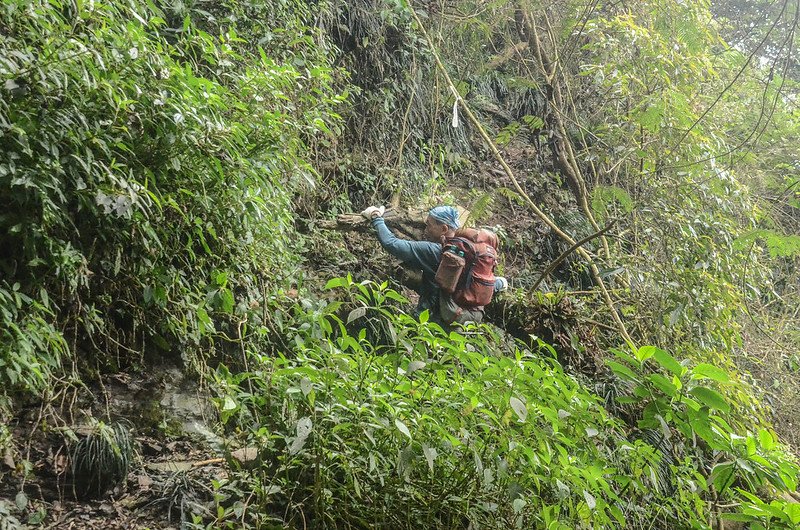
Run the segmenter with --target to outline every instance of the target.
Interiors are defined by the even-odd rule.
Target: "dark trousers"
[[[479,307],[470,309],[463,308],[456,304],[450,296],[441,292],[439,299],[439,311],[442,321],[446,323],[455,323],[464,324],[468,322],[479,323],[483,320],[484,314],[483,308]]]

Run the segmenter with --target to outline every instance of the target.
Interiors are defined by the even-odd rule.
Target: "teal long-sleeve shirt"
[[[421,312],[428,309],[434,318],[438,313],[438,306],[439,288],[435,281],[435,276],[441,256],[442,248],[441,244],[425,241],[411,241],[397,238],[386,225],[383,218],[379,217],[371,221],[376,231],[377,237],[383,248],[393,256],[399,259],[415,269],[422,271],[422,281],[417,291],[420,296],[417,311]]]
[[[418,270],[422,270],[422,281],[417,291],[420,297],[417,309],[418,314],[428,308],[433,319],[438,317],[439,288],[435,281],[435,276],[441,258],[442,244],[425,241],[411,241],[397,238],[386,225],[383,218],[379,217],[371,221],[376,231],[377,237],[383,248],[393,256]],[[501,280],[496,279],[494,290],[499,291],[502,287]]]

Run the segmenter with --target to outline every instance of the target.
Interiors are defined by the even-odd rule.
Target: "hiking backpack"
[[[494,292],[495,277],[494,272],[497,262],[497,252],[498,242],[497,237],[493,232],[486,230],[463,229],[456,232],[455,237],[445,239],[440,263],[434,280],[444,292],[451,295],[454,302],[464,308],[473,308],[482,307],[489,304]]]

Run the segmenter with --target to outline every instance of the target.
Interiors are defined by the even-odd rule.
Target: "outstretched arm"
[[[440,256],[441,250],[440,245],[425,241],[410,241],[397,238],[386,225],[383,217],[378,217],[372,220],[372,225],[376,231],[378,239],[385,250],[393,256],[418,268],[435,270]]]

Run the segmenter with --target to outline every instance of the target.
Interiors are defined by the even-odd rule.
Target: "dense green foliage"
[[[290,209],[293,192],[314,182],[304,145],[337,119],[332,109],[340,99],[331,89],[326,56],[305,39],[306,28],[299,25],[280,30],[296,36],[296,55],[277,60],[238,36],[231,22],[214,35],[169,10],[158,10],[148,3],[96,3],[6,2],[3,7],[1,53],[4,90],[0,103],[0,202],[0,243],[7,257],[1,260],[3,325],[0,383],[24,386],[40,393],[44,388],[43,372],[58,365],[65,337],[101,363],[127,364],[150,348],[178,348],[188,359],[215,325],[232,335],[224,315],[233,315],[237,301],[262,296],[264,290],[296,269],[299,246]],[[220,7],[234,21],[241,9]]]
[[[146,369],[168,357],[203,377],[217,397],[222,431],[231,442],[258,448],[259,465],[213,483],[215,511],[192,510],[197,527],[434,528],[710,528],[722,519],[748,522],[751,528],[792,528],[800,525],[800,509],[778,495],[798,489],[798,466],[782,440],[797,444],[795,411],[800,407],[798,307],[800,204],[800,124],[796,50],[798,7],[788,1],[767,11],[775,19],[734,42],[741,2],[605,1],[544,3],[522,0],[408,3],[404,0],[221,2],[150,0],[6,0],[0,7],[0,335],[0,451],[14,447],[9,428],[20,406],[82,391],[105,371]],[[471,222],[496,224],[504,241],[504,267],[514,279],[514,316],[529,314],[533,300],[547,301],[552,346],[517,329],[471,328],[451,333],[404,313],[410,303],[391,286],[351,280],[388,273],[348,238],[314,230],[317,220],[395,198],[418,205],[457,201],[471,210]],[[452,127],[456,91],[484,124],[529,195],[576,240],[613,221],[613,231],[586,244],[632,337],[645,346],[625,345],[584,264],[574,255],[529,293],[545,266],[568,247],[526,207],[511,182],[492,167],[488,148],[461,112],[460,126]],[[435,46],[456,86],[451,90],[432,59]],[[413,21],[413,6],[432,37],[429,42]],[[563,365],[556,361],[571,355],[593,360]]]
[[[764,503],[748,494],[768,486],[789,492],[797,488],[798,467],[787,458],[768,429],[748,433],[735,404],[715,388],[735,384],[724,370],[703,363],[688,367],[656,347],[642,347],[633,355],[617,352],[626,364],[612,363],[619,385],[637,384],[613,397],[613,407],[626,406],[630,415],[642,415],[633,430],[611,415],[585,383],[563,372],[544,343],[536,353],[504,340],[487,327],[447,333],[424,317],[417,321],[398,309],[404,298],[386,287],[339,278],[328,283],[347,304],[304,301],[280,312],[282,325],[274,331],[287,339],[278,356],[253,353],[249,372],[232,373],[222,366],[217,372],[221,418],[247,444],[259,448],[263,466],[218,484],[221,509],[212,525],[234,527],[240,519],[265,528],[280,521],[326,528],[604,528],[617,527],[708,528],[708,500],[712,498],[737,507],[724,518],[750,521],[758,528],[791,528],[800,522],[800,506],[780,502]]]

